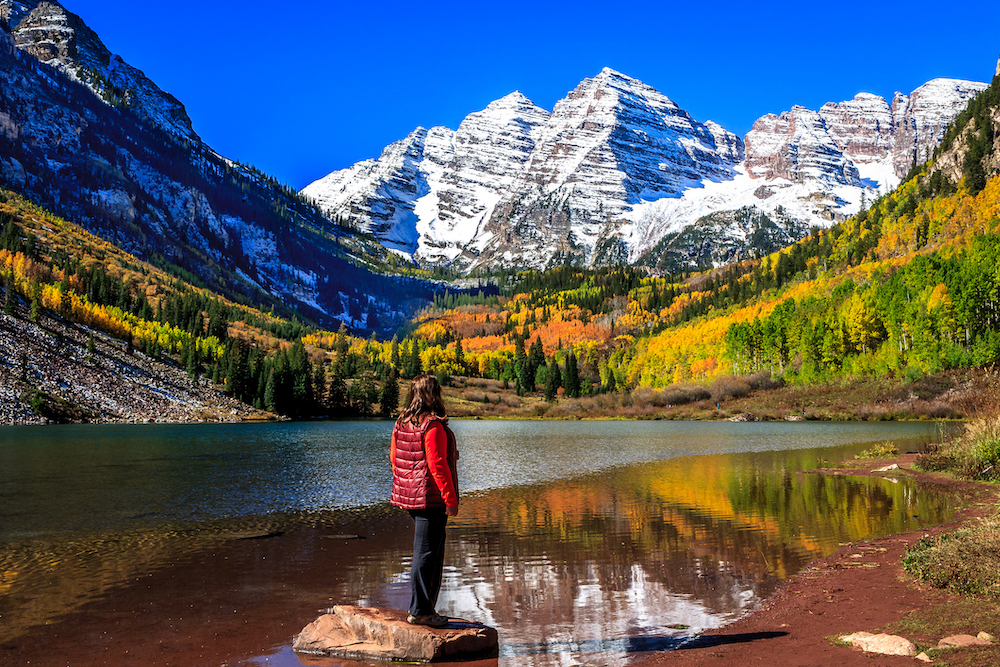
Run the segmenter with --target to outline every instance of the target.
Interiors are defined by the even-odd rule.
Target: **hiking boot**
[[[416,625],[422,625],[437,628],[443,627],[448,625],[449,621],[448,617],[435,613],[430,614],[420,615],[407,615],[407,622]]]

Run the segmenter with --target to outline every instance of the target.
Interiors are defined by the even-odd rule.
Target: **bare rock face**
[[[747,172],[753,177],[769,180],[780,178],[796,183],[806,181],[827,181],[835,184],[861,186],[858,170],[838,148],[820,113],[797,106],[779,116],[769,114],[757,120],[745,139]]]
[[[34,56],[41,62],[57,67],[70,77],[86,85],[109,104],[128,106],[140,117],[170,134],[188,139],[197,138],[185,109],[177,99],[162,90],[141,72],[110,52],[95,32],[86,25],[80,17],[68,11],[56,2],[7,2],[0,9],[0,16],[6,13],[10,21],[16,46],[21,50]]]
[[[822,181],[859,186],[856,165],[890,160],[895,177],[903,178],[914,164],[923,162],[941,139],[948,124],[967,104],[970,98],[985,88],[985,84],[949,79],[934,79],[907,95],[896,93],[891,106],[880,96],[864,93],[858,94],[853,100],[826,104],[816,113],[798,106],[779,115],[769,114],[757,120],[746,138],[746,168],[751,177],[766,179],[784,178],[793,182]]]
[[[892,110],[883,97],[867,93],[859,93],[853,100],[824,104],[819,113],[836,148],[855,163],[873,161],[883,158],[890,151],[892,142],[893,120]]]
[[[917,88],[908,97],[897,93],[893,103],[894,131],[892,153],[893,164],[897,175],[903,177],[914,165],[924,162],[943,137],[948,125],[967,105],[970,99],[986,88],[987,84],[951,79],[935,79]]]
[[[498,636],[496,630],[483,625],[455,619],[443,629],[408,624],[404,611],[347,606],[336,606],[305,627],[294,640],[292,649],[298,653],[336,657],[421,662],[465,659],[496,656],[498,652]]]

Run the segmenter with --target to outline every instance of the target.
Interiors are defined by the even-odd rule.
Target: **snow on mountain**
[[[585,80],[547,113],[516,92],[467,117],[455,133],[445,128],[419,129],[402,141],[387,147],[380,157],[331,174],[303,189],[330,217],[351,221],[376,234],[387,247],[421,262],[469,269],[482,266],[544,266],[569,260],[588,265],[622,262],[659,263],[645,254],[658,252],[666,238],[676,245],[684,228],[705,223],[725,249],[718,257],[739,258],[767,248],[738,247],[718,234],[745,235],[747,244],[759,241],[761,220],[772,243],[792,242],[813,225],[826,226],[857,212],[863,204],[894,188],[907,171],[939,142],[948,123],[985,84],[937,78],[907,95],[897,93],[891,105],[883,97],[861,92],[853,100],[825,104],[818,112],[801,107],[759,118],[743,141],[714,122],[698,123],[666,96],[639,81],[607,68],[594,78]],[[707,256],[692,249],[690,261]]]
[[[95,33],[76,15],[68,11],[56,2],[18,2],[10,0],[0,0],[0,18],[6,18],[11,26],[16,46],[21,50],[34,56],[41,62],[54,66],[72,79],[83,83],[109,104],[126,106],[149,123],[170,134],[187,139],[197,139],[184,106],[177,99],[163,91],[142,72],[111,53]]]
[[[896,93],[892,106],[879,96],[861,92],[851,101],[825,104],[817,113],[798,106],[779,115],[769,114],[757,120],[745,140],[745,160],[733,179],[689,190],[677,199],[644,202],[633,206],[628,215],[634,226],[629,242],[631,260],[655,265],[659,258],[643,256],[658,249],[665,237],[672,240],[686,228],[703,224],[713,228],[718,226],[713,214],[725,211],[752,210],[768,216],[781,231],[775,239],[776,243],[784,233],[788,243],[795,240],[811,226],[827,226],[858,212],[864,204],[895,188],[915,162],[922,162],[937,145],[949,123],[986,84],[948,79],[935,79],[908,95]],[[746,247],[725,252],[735,260],[775,249]],[[725,254],[713,259],[720,264]],[[697,249],[691,249],[691,258],[698,254]],[[731,246],[730,239],[721,245]]]
[[[427,262],[450,262],[464,267],[509,263],[542,266],[560,255],[571,255],[588,264],[602,251],[617,252],[623,214],[640,201],[678,195],[699,181],[731,179],[742,156],[742,141],[716,124],[700,124],[655,89],[607,68],[596,77],[584,81],[548,114],[516,92],[467,117],[453,135],[446,129],[418,130],[401,143],[412,148],[405,166],[400,160],[401,145],[389,146],[377,160],[366,161],[318,180],[303,190],[333,218],[354,217],[361,226],[379,235],[388,247]]]
[[[719,126],[709,127],[697,122],[666,96],[637,80],[606,68],[595,78],[585,80],[564,99],[557,103],[540,139],[515,184],[498,205],[485,230],[494,236],[461,259],[473,267],[512,263],[539,267],[569,259],[586,264],[620,261],[627,250],[623,244],[625,213],[638,202],[676,196],[703,181],[730,179],[743,146],[739,139]]]
[[[440,126],[427,130],[419,127],[405,139],[386,148],[377,160],[368,160],[341,171],[334,172],[304,188],[303,194],[313,199],[333,219],[350,219],[380,238],[385,246],[402,254],[433,263],[448,262],[454,259],[468,243],[481,236],[483,221],[488,219],[501,195],[509,190],[532,151],[549,114],[516,91],[466,117],[456,132]]]

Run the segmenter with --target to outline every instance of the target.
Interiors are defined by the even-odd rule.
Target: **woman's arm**
[[[428,468],[439,489],[449,515],[456,516],[459,501],[451,469],[448,462],[448,452],[447,437],[443,425],[435,420],[428,428],[425,433],[424,442]]]

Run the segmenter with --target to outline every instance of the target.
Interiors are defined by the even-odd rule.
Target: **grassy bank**
[[[767,374],[722,377],[711,385],[685,384],[658,389],[640,387],[633,390],[570,398],[560,395],[553,401],[546,401],[539,391],[518,397],[512,386],[504,387],[500,381],[480,378],[453,377],[445,383],[444,394],[450,414],[457,417],[505,418],[718,420],[723,419],[779,420],[796,419],[836,421],[853,420],[953,419],[975,419],[1000,404],[1000,374],[984,369],[963,369],[931,375],[908,382],[883,378],[856,379],[805,385],[786,385]],[[400,394],[405,397],[405,383]]]

